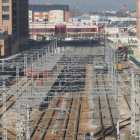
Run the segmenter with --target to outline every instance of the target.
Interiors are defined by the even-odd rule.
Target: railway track
[[[116,128],[114,122],[113,114],[111,109],[111,105],[109,99],[109,95],[106,93],[105,96],[106,96],[108,111],[109,109],[109,114],[111,122],[111,130],[113,131],[115,139],[117,139],[116,134]],[[106,84],[105,77],[102,75],[104,87]],[[105,87],[105,91],[107,92],[107,90]]]
[[[10,111],[10,110],[15,103],[16,103],[16,98],[18,98],[14,95],[8,95],[6,99],[6,104],[7,104],[6,108],[6,112]],[[8,135],[9,136],[10,134],[10,137],[16,137],[16,136],[15,132],[14,132],[9,129],[7,129]],[[25,91],[21,88],[24,86],[25,86],[25,82],[21,82],[19,86],[20,87],[18,88],[23,90],[19,91],[21,94]],[[3,115],[4,113],[3,114],[3,110],[2,106],[3,108],[3,104],[1,101],[0,106],[0,110],[1,114],[0,115],[0,119],[1,119]],[[16,85],[15,80],[16,82],[16,78],[15,77],[12,81],[12,85],[14,87]],[[31,82],[32,81],[28,81],[27,83],[30,87]],[[17,90],[12,89],[12,87],[11,88],[13,93],[17,92],[15,91]],[[0,125],[0,128],[2,128],[2,125]],[[1,121],[3,120],[0,120],[0,122]],[[10,139],[12,138],[7,138]],[[7,92],[9,92],[8,90]],[[2,94],[1,95],[2,97]]]
[[[130,101],[130,97],[131,99],[130,95],[123,95],[124,98],[129,109],[131,112]],[[123,85],[121,84],[126,85],[124,79],[123,75],[121,75],[121,79],[123,82],[118,81],[118,85]],[[130,91],[130,88],[127,87],[126,89],[129,91]],[[123,90],[125,89],[121,88],[122,91],[125,91]]]
[[[63,96],[66,96],[64,95],[56,101],[55,104],[55,108],[53,108],[53,112],[52,110],[49,117],[47,111],[43,112],[43,113],[40,117],[34,129],[32,130],[31,137],[32,140],[36,140],[39,139],[44,140],[48,138],[49,139],[55,139],[59,140],[64,139],[76,140],[77,138],[79,124],[80,112],[81,109],[82,95],[79,99],[79,100],[74,97],[74,95],[69,99],[64,99]],[[58,110],[54,109],[56,108],[60,109],[59,108],[65,104],[67,111],[63,110],[58,111]],[[41,127],[44,132],[39,133],[38,130]],[[77,101],[79,102],[77,106]],[[48,108],[49,110],[49,107]]]
[[[55,114],[56,116],[57,111],[56,109],[60,107],[62,103],[62,100],[64,100],[60,97],[56,99],[53,97],[51,101],[54,104],[50,104],[48,108],[47,107],[46,110],[47,111],[45,111],[35,118],[32,120],[34,120],[34,124],[36,125],[32,126],[31,127],[31,138],[32,140],[41,139],[45,139],[45,137],[50,129],[52,130],[52,128],[50,128],[51,124],[54,120],[54,119],[56,120]],[[44,132],[39,132],[40,127],[43,131]],[[48,113],[47,110],[47,109],[48,109]]]
[[[60,109],[53,110],[53,112],[50,119],[49,120],[49,121],[45,127],[45,132],[41,138],[41,140],[46,140],[47,138],[51,139],[54,138],[59,139],[61,137],[62,133],[63,125],[64,121],[67,120],[67,116],[65,120],[64,116],[66,116],[67,112],[62,109],[61,111],[60,107],[61,108],[63,103],[65,103],[66,106],[69,106],[70,103],[71,105],[72,99],[70,100],[66,100],[65,102],[63,96],[66,94],[63,94],[61,98],[58,101],[56,105],[56,109],[57,107]],[[67,110],[69,113],[68,107]],[[50,135],[53,133],[53,136]],[[57,137],[56,136],[56,134],[58,134]],[[60,130],[60,131],[58,130],[59,128]]]
[[[7,105],[6,110],[7,111],[15,104],[16,100],[17,97],[14,95],[9,95],[6,100]],[[19,91],[21,95],[25,90],[26,83],[25,82],[21,82],[19,86]],[[3,112],[2,109],[3,103],[1,103],[0,106],[0,112]],[[30,86],[31,85],[31,81],[29,80],[28,79],[27,85]],[[3,113],[1,113],[0,115],[0,119],[3,115]],[[14,93],[17,91],[15,90],[11,91]]]
[[[96,137],[101,135],[102,136],[97,139],[100,140],[105,140],[105,137],[109,136],[113,134],[116,140],[116,125],[118,124],[114,123],[113,118],[112,112],[111,111],[111,107],[108,95],[106,93],[106,96],[107,104],[110,116],[111,124],[111,126],[105,128],[105,125],[103,123],[103,116],[102,111],[99,112],[99,116],[100,120],[101,129],[96,133],[93,135]],[[126,127],[126,126],[130,125],[130,117],[120,122],[120,130]],[[98,97],[99,110],[102,110],[100,98],[99,94]],[[104,80],[104,76],[102,75],[104,85],[106,85],[105,81]],[[125,99],[128,105],[129,108],[130,106],[128,102],[126,97]],[[97,84],[98,86],[98,82],[97,80]]]
[[[94,136],[98,136],[100,133],[103,137],[104,135],[104,128],[103,119],[103,115],[101,109],[102,111],[101,101],[99,93],[98,96],[98,101],[99,111],[100,125],[101,128],[99,132],[94,135]],[[98,89],[99,92],[99,88],[98,84],[97,75],[96,76],[96,82]]]
[[[31,124],[31,139],[34,140],[41,139],[39,140],[52,139],[64,139],[77,140],[78,138],[77,136],[79,128],[80,115],[82,100],[82,96],[80,92],[75,91],[75,93],[67,92],[62,94],[62,95],[60,98],[53,96],[51,102],[52,100],[53,105],[51,104],[49,104],[48,108],[37,116],[30,121],[34,123]],[[78,97],[76,97],[76,94],[78,94]],[[60,108],[65,108],[65,110],[64,110]],[[60,94],[63,92],[59,93]],[[67,96],[69,97],[64,97]],[[71,97],[70,95],[71,93]]]
[[[96,139],[101,140],[105,140],[107,130],[108,131],[110,131],[110,129],[113,130],[111,129],[115,130],[115,126],[114,123],[111,109],[109,99],[107,94],[106,92],[105,96],[106,104],[104,104],[102,105],[103,102],[101,102],[101,98],[99,94],[98,95],[98,100],[99,112],[100,124],[101,128],[100,131],[93,135],[96,136],[100,135],[102,136]],[[102,88],[103,85],[105,85],[105,83],[103,75],[101,75],[103,76],[99,78],[102,78],[102,83],[101,80],[99,85],[98,80],[96,81],[98,89],[99,87],[100,89],[100,84]],[[108,120],[109,125],[111,125],[111,127],[110,127],[107,129],[106,130],[107,124],[105,123],[106,121],[104,120],[108,119],[109,116],[110,118],[110,124]],[[103,106],[106,106],[108,108],[107,115],[104,111],[103,113]],[[96,76],[96,80],[98,78],[97,74]],[[104,91],[106,91],[105,87],[104,86]],[[104,96],[104,95],[100,95],[103,96]],[[97,90],[99,91],[99,89]]]

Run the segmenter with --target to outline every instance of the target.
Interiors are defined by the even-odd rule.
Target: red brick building
[[[68,22],[69,20],[69,14],[70,14],[69,10],[69,6],[67,5],[29,5],[29,14],[30,14],[29,18],[30,22],[37,22],[41,21],[54,22]]]

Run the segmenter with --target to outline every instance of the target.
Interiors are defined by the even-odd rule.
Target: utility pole
[[[135,135],[135,89],[134,76],[134,71],[135,70],[131,69],[131,135]]]
[[[136,122],[135,135],[136,133],[135,138],[139,138],[140,140],[140,121],[139,123],[140,118],[139,120],[140,117],[139,114],[140,116],[139,111],[139,106],[140,100],[139,96],[140,98],[139,89],[139,77],[137,74],[136,76],[135,80],[136,79],[135,83],[136,87]]]
[[[19,90],[19,66],[16,66],[16,86],[17,90],[16,95],[17,93],[16,97],[17,95],[16,104],[17,118],[17,135],[16,140],[19,140],[20,138],[20,106],[19,97],[20,99]]]
[[[30,119],[29,106],[28,102],[27,100],[26,111],[27,115],[26,126],[27,130],[26,134],[27,132],[26,137],[27,137],[26,140],[30,140]]]
[[[78,7],[79,3],[77,1],[77,17],[78,15]]]
[[[117,122],[117,140],[120,140],[120,136],[119,127],[119,122]]]
[[[37,54],[37,90],[39,93],[39,51]]]
[[[3,108],[2,106],[3,110],[2,123],[2,138],[3,140],[7,140],[7,122],[6,109],[6,95],[5,82],[5,78],[3,78],[3,83],[2,88],[3,92],[2,94]]]
[[[31,57],[31,97],[33,94],[33,57]]]
[[[28,81],[27,76],[27,54],[25,54],[24,57],[24,77],[26,77],[25,82],[26,80],[25,84],[26,82],[26,93],[27,91],[27,79]]]

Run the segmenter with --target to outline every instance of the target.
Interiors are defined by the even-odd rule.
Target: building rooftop
[[[132,27],[136,26],[136,21],[122,21],[124,22],[120,21],[115,21],[117,22],[114,22],[110,25],[107,27],[113,27],[126,28]]]
[[[69,11],[69,6],[67,5],[29,5],[29,10],[36,12],[45,11],[58,10]]]

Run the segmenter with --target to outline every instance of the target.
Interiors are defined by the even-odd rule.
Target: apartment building
[[[26,45],[28,42],[28,0],[0,0],[0,33],[6,34],[10,35],[11,40],[11,44],[9,45],[9,49],[5,49],[8,50],[9,50],[8,53],[5,51],[4,52],[6,53],[2,55],[9,54],[14,54],[18,52],[19,52],[20,45],[21,46]]]
[[[60,5],[56,4],[58,5],[29,5],[29,18],[30,22],[38,22],[42,21],[53,22],[68,22],[69,20],[69,14],[70,14],[69,10],[69,6],[67,5]]]

